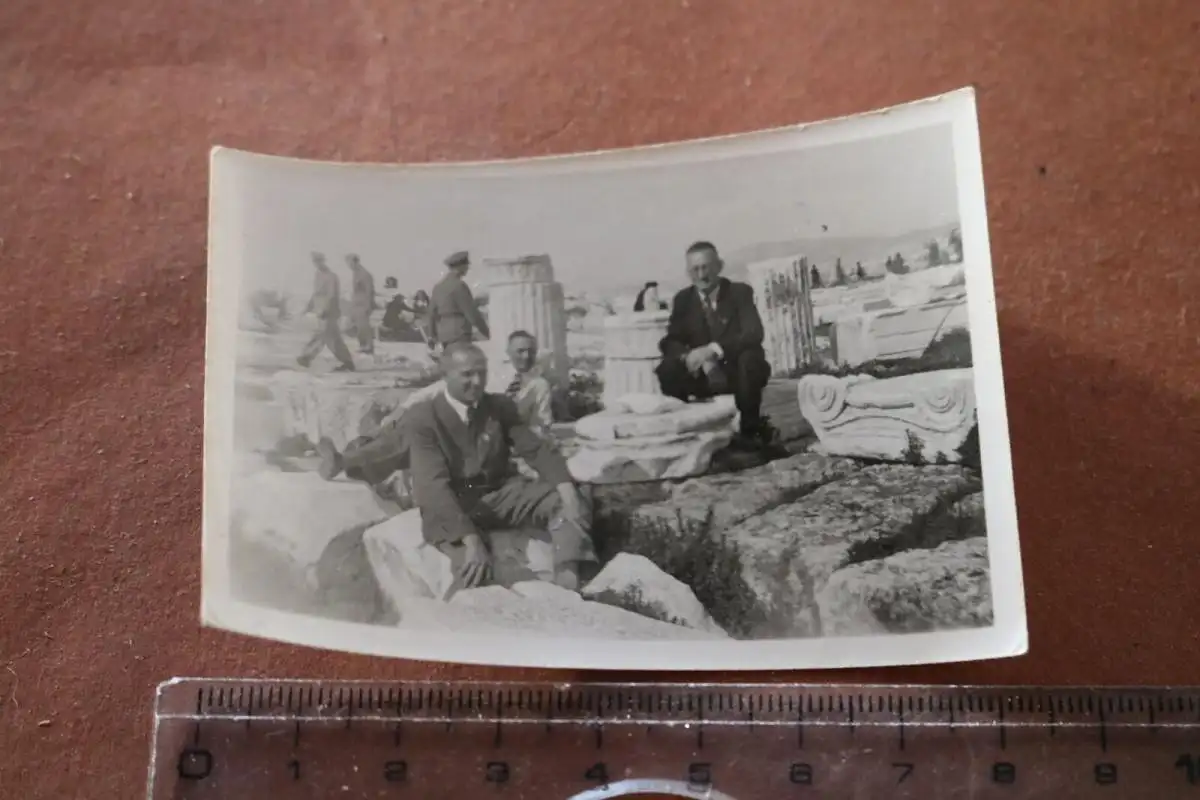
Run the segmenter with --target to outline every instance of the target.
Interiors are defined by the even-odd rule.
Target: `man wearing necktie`
[[[597,561],[590,534],[591,512],[568,471],[565,460],[548,439],[538,436],[520,418],[515,403],[503,394],[487,393],[487,359],[475,344],[459,342],[446,348],[441,359],[445,389],[410,407],[398,422],[373,440],[343,455],[331,454],[335,470],[358,473],[371,480],[371,472],[408,469],[413,485],[413,496],[421,513],[424,538],[450,558],[457,588],[471,588],[493,581],[508,584],[521,580],[550,580],[566,588],[578,588],[580,568]],[[523,567],[494,563],[488,538],[499,530],[528,530],[528,564]],[[514,454],[530,465],[537,479],[518,474],[511,460]]]
[[[515,404],[522,422],[538,433],[547,433],[553,423],[551,384],[538,370],[538,343],[536,338],[527,331],[517,330],[509,335],[506,348],[509,363],[500,365],[494,384],[495,389],[502,390]]]
[[[761,413],[762,394],[772,372],[762,346],[764,331],[750,286],[720,277],[723,263],[715,246],[702,240],[690,246],[686,253],[686,267],[691,286],[677,293],[673,299],[667,334],[659,343],[663,357],[656,372],[663,394],[685,401],[704,400],[719,394],[733,394],[740,417],[739,445],[757,447],[770,443],[771,431]]]

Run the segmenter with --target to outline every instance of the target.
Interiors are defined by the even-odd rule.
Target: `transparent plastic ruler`
[[[934,686],[709,684],[389,683],[181,679],[161,685],[156,700],[148,795],[151,800],[289,800],[301,798],[448,798],[595,799],[627,796],[757,800],[789,798],[1200,798],[1200,688],[1073,688]]]

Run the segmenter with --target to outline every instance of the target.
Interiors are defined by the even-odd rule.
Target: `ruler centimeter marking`
[[[190,679],[164,683],[157,698],[149,799],[323,798],[330,791],[342,797],[468,797],[485,792],[524,798],[597,798],[652,791],[683,797],[898,797],[1200,797],[1200,688],[1097,688],[708,684],[646,684],[364,683]]]

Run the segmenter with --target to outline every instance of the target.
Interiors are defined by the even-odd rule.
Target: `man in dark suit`
[[[469,270],[469,254],[463,250],[445,258],[446,274],[433,289],[429,308],[430,322],[435,342],[442,347],[461,342],[471,342],[476,329],[484,338],[490,338],[489,326],[477,307],[472,293],[464,279]]]
[[[336,469],[369,480],[399,468],[409,469],[425,539],[450,557],[458,589],[484,585],[493,577],[495,566],[488,536],[497,529],[530,528],[530,555],[537,546],[551,563],[544,565],[553,577],[531,567],[528,574],[494,575],[502,583],[523,579],[550,579],[567,588],[578,588],[580,567],[597,561],[590,535],[590,509],[578,491],[561,454],[520,420],[515,403],[505,395],[486,393],[487,359],[476,345],[459,342],[446,347],[441,359],[446,390],[412,406],[395,425],[362,447],[322,454]],[[539,479],[526,478],[513,469],[512,453],[523,459],[538,474]]]
[[[703,400],[718,394],[733,394],[740,416],[740,443],[747,446],[759,446],[770,442],[771,432],[761,413],[762,394],[772,372],[762,346],[764,331],[750,286],[720,277],[723,263],[714,244],[701,241],[690,246],[686,253],[687,272],[692,285],[678,292],[673,299],[667,333],[659,345],[663,356],[656,371],[663,394],[686,401],[694,398]]]

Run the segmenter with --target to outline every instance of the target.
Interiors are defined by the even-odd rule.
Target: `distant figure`
[[[652,311],[658,310],[659,311],[668,309],[668,305],[660,300],[658,292],[658,283],[655,281],[650,281],[645,283],[643,287],[637,296],[634,306],[634,312],[643,312],[648,309]]]
[[[352,290],[350,316],[352,325],[359,344],[360,352],[368,355],[374,353],[374,331],[370,318],[376,307],[375,285],[373,276],[362,264],[357,254],[348,254],[345,259],[352,275]]]
[[[397,293],[386,304],[380,326],[381,339],[388,341],[399,341],[405,332],[408,325],[404,315],[413,311],[407,304],[405,295]]]
[[[738,445],[753,449],[771,443],[771,429],[761,415],[762,394],[772,372],[763,348],[764,331],[750,286],[719,277],[723,264],[714,245],[703,241],[691,245],[686,252],[687,272],[692,285],[674,295],[667,333],[659,345],[663,358],[656,370],[663,394],[685,401],[694,398],[703,400],[719,394],[733,394],[740,417],[741,430]]]
[[[393,290],[398,289],[398,282],[396,277],[392,276],[387,276],[389,277],[385,277],[384,285],[384,289],[389,290]]]
[[[822,284],[821,275],[815,263],[811,266],[810,273],[810,282],[811,288],[821,288]]]
[[[865,270],[861,261],[856,262],[855,275],[858,281],[864,281],[868,278]]]
[[[340,308],[340,285],[337,277],[328,266],[323,254],[314,251],[311,255],[315,270],[313,294],[306,308],[306,313],[315,313],[319,325],[296,362],[306,369],[323,348],[328,347],[341,364],[334,371],[355,371],[354,362],[339,330]]]
[[[428,346],[432,349],[434,345],[433,335],[430,326],[430,299],[428,293],[423,290],[418,290],[413,297],[412,309],[414,316],[414,325]]]
[[[452,344],[472,341],[475,329],[485,338],[490,338],[490,332],[486,321],[477,307],[472,292],[463,279],[470,269],[469,254],[463,250],[450,255],[444,260],[447,272],[441,281],[434,287],[430,303],[430,324],[432,336],[437,346],[444,348]]]

